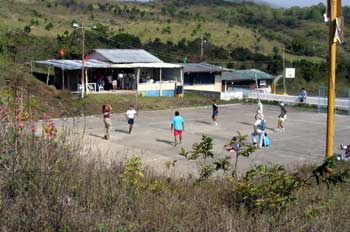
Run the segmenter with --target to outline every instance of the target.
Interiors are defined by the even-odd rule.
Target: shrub
[[[235,206],[247,208],[250,211],[263,211],[267,210],[278,211],[287,208],[289,203],[295,200],[294,192],[302,186],[302,183],[298,177],[290,174],[281,166],[274,166],[270,167],[266,165],[260,165],[246,173],[245,177],[239,181],[233,189],[232,196],[235,200]]]

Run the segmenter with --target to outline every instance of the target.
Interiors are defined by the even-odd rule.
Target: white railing
[[[256,90],[242,89],[236,88],[231,91],[227,92],[222,92],[220,96],[221,100],[244,99],[258,99],[258,94]],[[294,104],[300,103],[298,96],[292,95],[283,95],[259,92],[259,96],[261,100],[274,101],[289,103]],[[307,97],[303,104],[314,105],[321,107],[325,107],[328,103],[328,99],[325,97]],[[342,98],[337,98],[335,101],[335,106],[337,109],[346,110],[350,110],[350,99]]]

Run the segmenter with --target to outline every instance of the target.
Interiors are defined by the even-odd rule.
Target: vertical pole
[[[327,132],[326,153],[326,157],[331,157],[334,153],[333,149],[334,145],[334,104],[335,98],[336,64],[336,41],[334,41],[334,37],[336,22],[338,0],[331,0],[331,19],[329,25],[329,68],[328,91],[328,103],[327,126]]]
[[[257,98],[260,103],[260,97],[259,88],[257,75],[255,74],[256,89],[257,93]]]
[[[50,67],[48,64],[48,72],[47,74],[46,85],[50,84],[49,83],[49,79],[50,71]]]
[[[86,67],[85,69],[85,83],[86,95],[87,95],[89,91],[88,84],[88,73]]]
[[[159,85],[160,91],[160,96],[164,95],[162,93],[162,68],[160,68],[160,79],[159,83],[160,87]]]
[[[136,97],[135,101],[136,99],[136,102],[135,106],[137,110],[138,98],[138,94],[139,94],[138,92],[139,88],[140,74],[141,73],[140,68],[137,69],[136,82],[137,82],[136,85],[137,83],[136,90]]]
[[[64,69],[64,61],[62,58],[62,90],[66,89],[65,88],[65,84]]]
[[[85,30],[83,26],[83,25],[81,26],[82,30],[82,65],[81,82],[82,87],[81,94],[81,98],[84,98],[85,85],[84,84],[84,76],[85,62],[84,58],[85,54]]]
[[[284,95],[288,94],[287,93],[286,88],[286,77],[285,68],[286,70],[285,63],[285,48],[283,48],[283,81],[284,91]]]
[[[200,53],[201,62],[203,60],[204,50],[204,39],[202,34],[201,39],[201,55]]]
[[[33,61],[31,61],[30,64],[30,76],[34,75],[33,74]]]

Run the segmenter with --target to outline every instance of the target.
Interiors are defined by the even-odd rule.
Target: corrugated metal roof
[[[153,55],[141,49],[94,49],[94,51],[98,53],[104,57],[109,61],[112,63],[116,64],[127,63],[162,63],[164,62]]]
[[[249,69],[251,70],[233,70],[225,72],[222,73],[222,80],[226,80],[230,81],[237,80],[255,80],[256,76],[258,80],[264,79],[265,80],[272,80],[276,77],[274,76],[259,70],[253,69]]]
[[[206,63],[184,63],[186,64],[181,64],[184,68],[184,72],[186,73],[190,72],[195,73],[199,73],[216,72],[222,72],[226,70],[226,69],[223,68],[218,66],[213,65]]]
[[[39,61],[35,61],[35,63],[48,65],[53,66],[60,69],[65,68],[63,69],[70,70],[75,70],[82,69],[82,61],[80,60],[61,60],[51,59],[53,60]],[[111,67],[111,64],[93,59],[89,59],[88,61],[85,61],[84,66],[88,68],[107,68]]]
[[[111,64],[111,68],[180,68],[184,67],[182,65],[167,63],[132,63],[130,64]]]
[[[120,64],[114,64],[100,61],[92,59],[87,60],[84,65],[87,68],[182,68],[182,65],[177,64],[165,63],[142,63]],[[61,69],[63,68],[67,70],[78,70],[82,68],[82,65],[81,60],[48,60],[46,61],[37,61],[34,63],[49,65]]]

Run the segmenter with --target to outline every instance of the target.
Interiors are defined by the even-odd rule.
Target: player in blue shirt
[[[175,132],[174,133],[175,146],[177,146],[178,142],[177,137],[179,137],[179,145],[182,141],[182,134],[184,130],[184,119],[181,117],[179,112],[177,111],[176,110],[175,115],[172,120],[171,127],[171,131]]]

